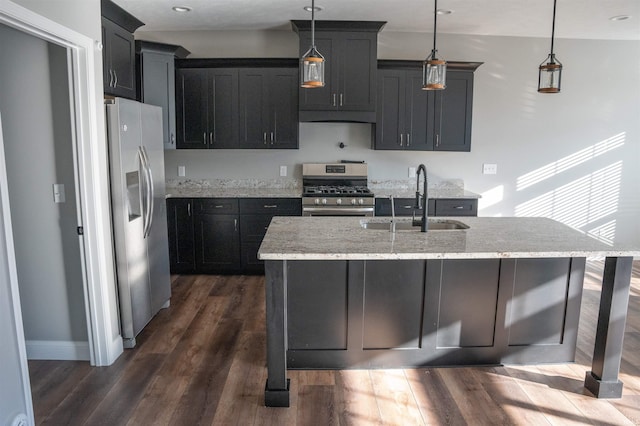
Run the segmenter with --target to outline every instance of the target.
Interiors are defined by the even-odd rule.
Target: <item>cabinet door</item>
[[[443,151],[470,151],[473,92],[473,74],[461,72],[449,72],[447,76],[447,86],[445,90],[436,92],[435,103],[434,150]]]
[[[405,134],[404,145],[407,150],[432,150],[434,133],[429,130],[433,129],[433,115],[428,112],[434,110],[434,92],[422,90],[422,71],[406,71],[405,88]]]
[[[325,86],[321,88],[299,88],[299,104],[301,110],[316,111],[336,110],[337,106],[338,78],[338,70],[334,52],[337,41],[328,33],[316,33],[315,43],[317,49],[325,59]],[[300,33],[300,54],[301,56],[309,49],[311,41],[310,32]]]
[[[298,108],[298,68],[277,68],[270,70],[271,76],[268,87],[269,90],[268,99],[270,107],[271,131],[274,135],[273,142],[269,147],[276,148],[285,148],[298,149],[299,133]]]
[[[386,70],[379,70],[378,81],[378,101],[376,129],[375,149],[398,150],[404,148],[405,128],[404,122],[405,118],[405,72],[400,70]]]
[[[208,126],[207,119],[208,115],[207,88],[207,70],[201,69],[182,69],[177,72],[176,88],[177,131],[178,137],[177,144],[177,148],[182,149],[202,149],[208,147]]]
[[[337,56],[334,52],[333,58],[338,57],[337,62],[339,67],[338,78],[338,96],[337,102],[339,110],[348,111],[376,111],[376,90],[375,86],[377,71],[377,34],[354,32],[341,33],[333,36],[340,40]]]
[[[105,93],[132,99],[136,99],[135,72],[135,48],[133,35],[123,28],[107,19],[102,18],[103,34],[103,48],[105,52],[104,56],[105,62],[104,66],[107,71],[105,74],[104,87]]]
[[[230,215],[199,214],[195,220],[196,264],[198,272],[203,273],[221,272],[238,270],[240,267],[240,255],[239,232],[238,215]]]
[[[195,254],[194,233],[193,210],[192,199],[186,199],[172,198],[167,200],[167,216],[170,268],[171,273],[191,273],[195,272]]]
[[[209,126],[208,133],[209,146],[212,148],[238,148],[238,70],[230,68],[209,69],[208,84],[208,120]]]
[[[163,128],[163,140],[165,149],[176,149],[175,99],[175,85],[174,56],[173,54],[153,52],[142,52],[141,57],[142,89],[142,101],[145,103],[158,106],[162,108]]]
[[[274,143],[275,137],[271,129],[269,117],[270,113],[269,109],[268,90],[269,83],[268,78],[268,71],[262,67],[258,69],[242,69],[239,74],[240,120],[240,135],[238,148],[266,148]]]

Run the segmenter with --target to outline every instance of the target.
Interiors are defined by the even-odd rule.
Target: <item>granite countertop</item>
[[[432,230],[422,234],[419,230],[399,231],[393,234],[387,230],[364,229],[360,225],[361,221],[388,222],[390,218],[324,217],[275,217],[269,227],[258,254],[260,260],[364,260],[387,259],[451,259],[571,257],[640,256],[640,247],[618,247],[608,245],[554,220],[545,218],[499,218],[479,217],[433,218],[433,220],[457,220],[469,226],[467,230],[443,231]],[[411,219],[397,219],[401,222]]]
[[[428,199],[477,199],[481,198],[481,195],[461,188],[428,188]],[[387,198],[391,195],[395,198],[415,198],[415,190],[411,191],[406,189],[379,189],[374,191],[375,197],[378,198]]]
[[[168,187],[166,190],[166,197],[169,198],[300,198],[302,195],[302,188],[278,188],[256,187],[222,187],[184,188]]]

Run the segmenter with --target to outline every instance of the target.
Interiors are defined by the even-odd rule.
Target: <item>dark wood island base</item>
[[[268,377],[265,389],[265,406],[289,407],[289,381],[286,377],[286,369],[401,368],[407,367],[568,362],[574,361],[585,258],[565,258],[377,260],[269,260],[265,261],[266,273],[267,356]],[[618,379],[631,277],[633,257],[606,257],[592,369],[586,373],[585,386],[596,398],[621,398],[623,385]]]

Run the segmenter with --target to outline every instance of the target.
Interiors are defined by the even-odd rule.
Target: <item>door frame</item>
[[[84,279],[84,297],[91,365],[104,366],[112,364],[123,351],[119,326],[109,192],[108,161],[102,88],[102,44],[100,40],[94,40],[12,2],[7,0],[0,0],[0,23],[25,33],[66,48],[68,53],[70,96],[71,109],[70,114],[76,170],[75,169],[79,213],[78,224],[83,230],[80,241]],[[14,312],[20,312],[19,298],[14,298]],[[12,293],[18,294],[17,282],[11,282]],[[25,358],[23,373],[28,383],[28,371]],[[18,337],[24,346],[24,335],[22,331]],[[16,322],[22,327],[22,318],[16,318]],[[6,217],[8,206],[2,205]]]

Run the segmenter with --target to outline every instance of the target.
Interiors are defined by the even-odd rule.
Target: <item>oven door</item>
[[[302,216],[374,216],[374,206],[364,207],[329,207],[303,206],[302,212]]]

